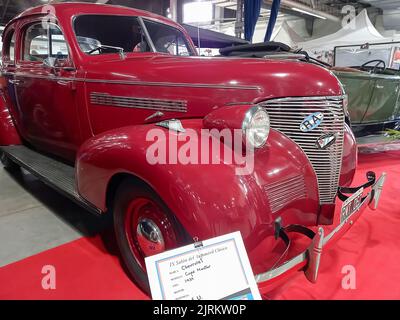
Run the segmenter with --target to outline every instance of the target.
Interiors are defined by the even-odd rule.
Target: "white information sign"
[[[153,300],[261,300],[260,295],[240,232],[232,233],[189,245],[148,257],[145,260]]]

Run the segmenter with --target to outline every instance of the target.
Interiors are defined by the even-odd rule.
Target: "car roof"
[[[169,19],[159,15],[142,10],[130,8],[122,6],[95,3],[75,2],[69,2],[67,3],[52,3],[31,8],[23,12],[10,21],[7,26],[22,18],[43,14],[51,13],[58,17],[70,18],[76,15],[89,14],[99,14],[122,15],[139,16],[154,19],[181,29],[183,29],[180,25]]]

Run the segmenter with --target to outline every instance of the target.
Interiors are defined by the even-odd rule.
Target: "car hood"
[[[124,60],[110,60],[92,64],[92,71],[87,73],[87,77],[130,82],[143,82],[149,84],[186,86],[190,87],[201,86],[218,89],[247,90],[253,91],[252,100],[265,99],[275,97],[298,96],[333,96],[342,94],[340,85],[333,73],[321,67],[312,64],[295,61],[280,60],[207,57],[179,57],[152,54],[147,56],[129,57]]]

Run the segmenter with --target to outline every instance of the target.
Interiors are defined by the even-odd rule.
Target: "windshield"
[[[97,55],[114,53],[123,51],[124,53],[147,52],[155,51],[175,55],[183,56],[194,55],[183,33],[179,30],[164,24],[146,20],[144,20],[150,39],[147,38],[146,32],[143,28],[141,23],[137,17],[127,16],[103,15],[80,15],[75,20],[74,27],[77,40],[81,50],[85,53],[91,55]],[[154,45],[154,50],[151,49]]]
[[[359,67],[370,62],[375,61],[375,65],[379,61],[381,61],[381,67],[383,66],[388,69],[399,70],[400,68],[400,42],[391,42],[393,43],[372,44],[337,47],[335,49],[335,66],[342,67]]]
[[[183,56],[187,56],[192,55],[191,51],[186,39],[182,33],[178,29],[162,24],[150,21],[145,20],[144,22],[147,29],[150,37],[154,45],[157,52],[167,53],[173,55]]]

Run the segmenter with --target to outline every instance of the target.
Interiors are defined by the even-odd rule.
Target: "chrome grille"
[[[265,107],[269,114],[271,121],[271,127],[281,132],[293,140],[300,146],[307,156],[313,167],[318,180],[318,184],[320,204],[328,204],[333,203],[337,193],[342,162],[344,131],[343,97],[293,97],[266,101],[258,105]],[[300,125],[304,119],[315,112],[321,112],[324,116],[322,123],[314,130],[307,132],[300,131]],[[318,138],[329,133],[336,133],[336,142],[324,150],[317,147],[316,143]]]
[[[272,213],[276,213],[283,208],[289,203],[298,200],[306,198],[306,188],[305,183],[304,176],[300,175],[295,175],[283,180],[269,184],[264,186],[264,191],[268,196],[270,208]]]
[[[91,104],[121,107],[143,109],[147,109],[160,111],[181,112],[187,112],[187,102],[180,100],[167,100],[147,98],[143,98],[120,96],[116,96],[110,95],[106,93],[102,93],[92,92],[90,95]]]

